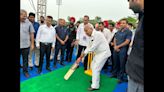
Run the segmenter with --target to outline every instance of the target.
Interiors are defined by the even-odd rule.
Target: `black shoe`
[[[65,64],[61,63],[60,64],[60,65],[65,66]]]
[[[68,61],[68,58],[66,58],[65,61]]]
[[[27,72],[25,73],[24,74],[26,78],[30,77],[29,73]]]
[[[30,67],[31,72],[33,69],[33,67]]]
[[[119,85],[121,83],[123,83],[123,81],[119,79],[118,81]]]
[[[87,89],[90,91],[98,90],[100,89],[92,88],[91,87]]]
[[[47,69],[45,70],[52,71],[49,66],[48,68],[45,68]]]
[[[71,62],[71,59],[68,59],[68,62]]]
[[[40,74],[41,72],[41,70],[38,70],[37,73]]]
[[[38,67],[40,66],[34,65],[37,69]]]
[[[128,82],[128,80],[126,79],[122,80],[125,82]]]
[[[58,68],[57,67],[55,63],[54,68]]]

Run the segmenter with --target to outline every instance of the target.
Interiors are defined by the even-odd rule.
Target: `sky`
[[[89,19],[93,19],[97,16],[99,16],[103,19],[101,20],[110,20],[117,21],[122,18],[129,16],[136,17],[131,9],[129,9],[129,2],[128,4],[127,0],[62,0],[62,5],[60,5],[59,10],[60,8],[59,16],[60,18],[64,18],[67,22],[68,21],[67,18],[68,16],[72,16],[76,18],[76,20],[80,20],[78,19],[81,18],[85,15],[87,15],[91,18]],[[46,15],[51,15],[56,21],[58,18],[58,5],[56,4],[56,0],[47,0],[47,11]],[[22,2],[20,3],[21,9],[25,9],[28,13],[31,12],[32,12],[36,13],[32,7],[29,1],[32,1],[30,0],[19,0]],[[37,9],[37,0],[33,0],[36,11]]]

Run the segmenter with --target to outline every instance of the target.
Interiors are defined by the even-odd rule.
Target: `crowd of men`
[[[98,22],[93,26],[89,21],[89,16],[85,15],[83,18],[83,22],[81,23],[78,21],[75,25],[75,20],[70,20],[69,25],[66,25],[66,21],[62,18],[58,19],[58,24],[52,27],[53,16],[40,17],[40,23],[35,21],[35,14],[31,12],[28,14],[23,8],[20,12],[20,52],[22,56],[23,60],[23,72],[25,77],[29,77],[28,69],[33,70],[34,65],[37,69],[37,73],[40,74],[42,70],[44,58],[44,54],[46,57],[46,70],[51,71],[50,62],[52,59],[54,68],[57,68],[58,58],[59,53],[61,58],[60,57],[59,63],[63,66],[65,66],[64,62],[72,62],[73,51],[75,46],[78,46],[77,52],[76,59],[80,59],[84,58],[84,70],[87,70],[88,56],[88,52],[95,52],[95,58],[93,58],[92,67],[93,74],[92,77],[92,86],[87,90],[95,90],[99,89],[99,80],[100,72],[102,69],[106,72],[109,72],[108,66],[109,62],[112,62],[112,67],[110,71],[112,75],[111,74],[111,78],[117,78],[119,83],[125,82],[129,80],[133,80],[135,81],[130,81],[131,85],[135,85],[131,83],[140,81],[143,86],[143,81],[141,77],[135,77],[130,73],[135,71],[133,67],[131,67],[134,59],[134,54],[130,54],[132,50],[132,52],[137,53],[138,47],[138,43],[143,44],[140,38],[134,37],[140,35],[138,31],[135,36],[135,31],[140,29],[133,29],[133,25],[125,19],[121,19],[118,24],[109,23],[107,26],[104,22]],[[139,12],[141,16],[139,20],[143,21],[143,12],[133,10],[137,13]],[[130,8],[133,9],[133,1],[129,0],[130,4],[131,4]],[[34,64],[32,58],[34,52],[35,57]],[[142,28],[142,22],[140,22],[138,27]],[[128,92],[133,92],[132,89],[128,89]],[[128,75],[128,80],[124,77]],[[134,91],[137,92],[144,92],[142,91]],[[133,48],[133,42],[134,44],[134,51]],[[140,39],[140,42],[136,41]],[[141,2],[144,0],[140,0]],[[126,64],[127,62],[128,60],[128,64]],[[143,45],[140,46],[143,47]],[[127,65],[127,70],[126,68]],[[65,54],[66,51],[66,55]]]

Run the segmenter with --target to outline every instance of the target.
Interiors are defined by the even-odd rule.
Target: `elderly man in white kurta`
[[[92,83],[90,88],[87,89],[91,91],[96,90],[98,90],[100,85],[99,86],[100,78],[100,72],[105,63],[108,58],[109,57],[111,56],[111,52],[109,48],[109,45],[104,35],[100,32],[93,29],[90,25],[86,25],[84,28],[85,32],[90,38],[90,43],[87,47],[85,51],[81,55],[78,59],[80,59],[80,60],[86,55],[89,53],[93,53],[91,52],[95,53],[95,57],[94,55],[93,60],[91,64],[92,74]],[[77,63],[79,63],[78,61]]]

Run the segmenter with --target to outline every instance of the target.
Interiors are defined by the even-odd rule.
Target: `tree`
[[[92,19],[88,21],[93,25],[94,25],[98,22],[94,19]]]
[[[109,25],[110,24],[114,24],[115,26],[115,22],[111,20],[108,20]]]
[[[123,19],[127,19],[128,23],[132,23],[133,26],[136,27],[136,23],[138,20],[136,18],[129,16],[126,18],[121,18]]]
[[[132,17],[129,16],[126,18],[129,23],[135,24],[137,21],[138,20]]]
[[[53,20],[52,23],[53,26],[57,25],[57,21],[55,20]]]
[[[102,18],[98,16],[96,16],[95,19],[96,22],[101,22],[102,20]]]

